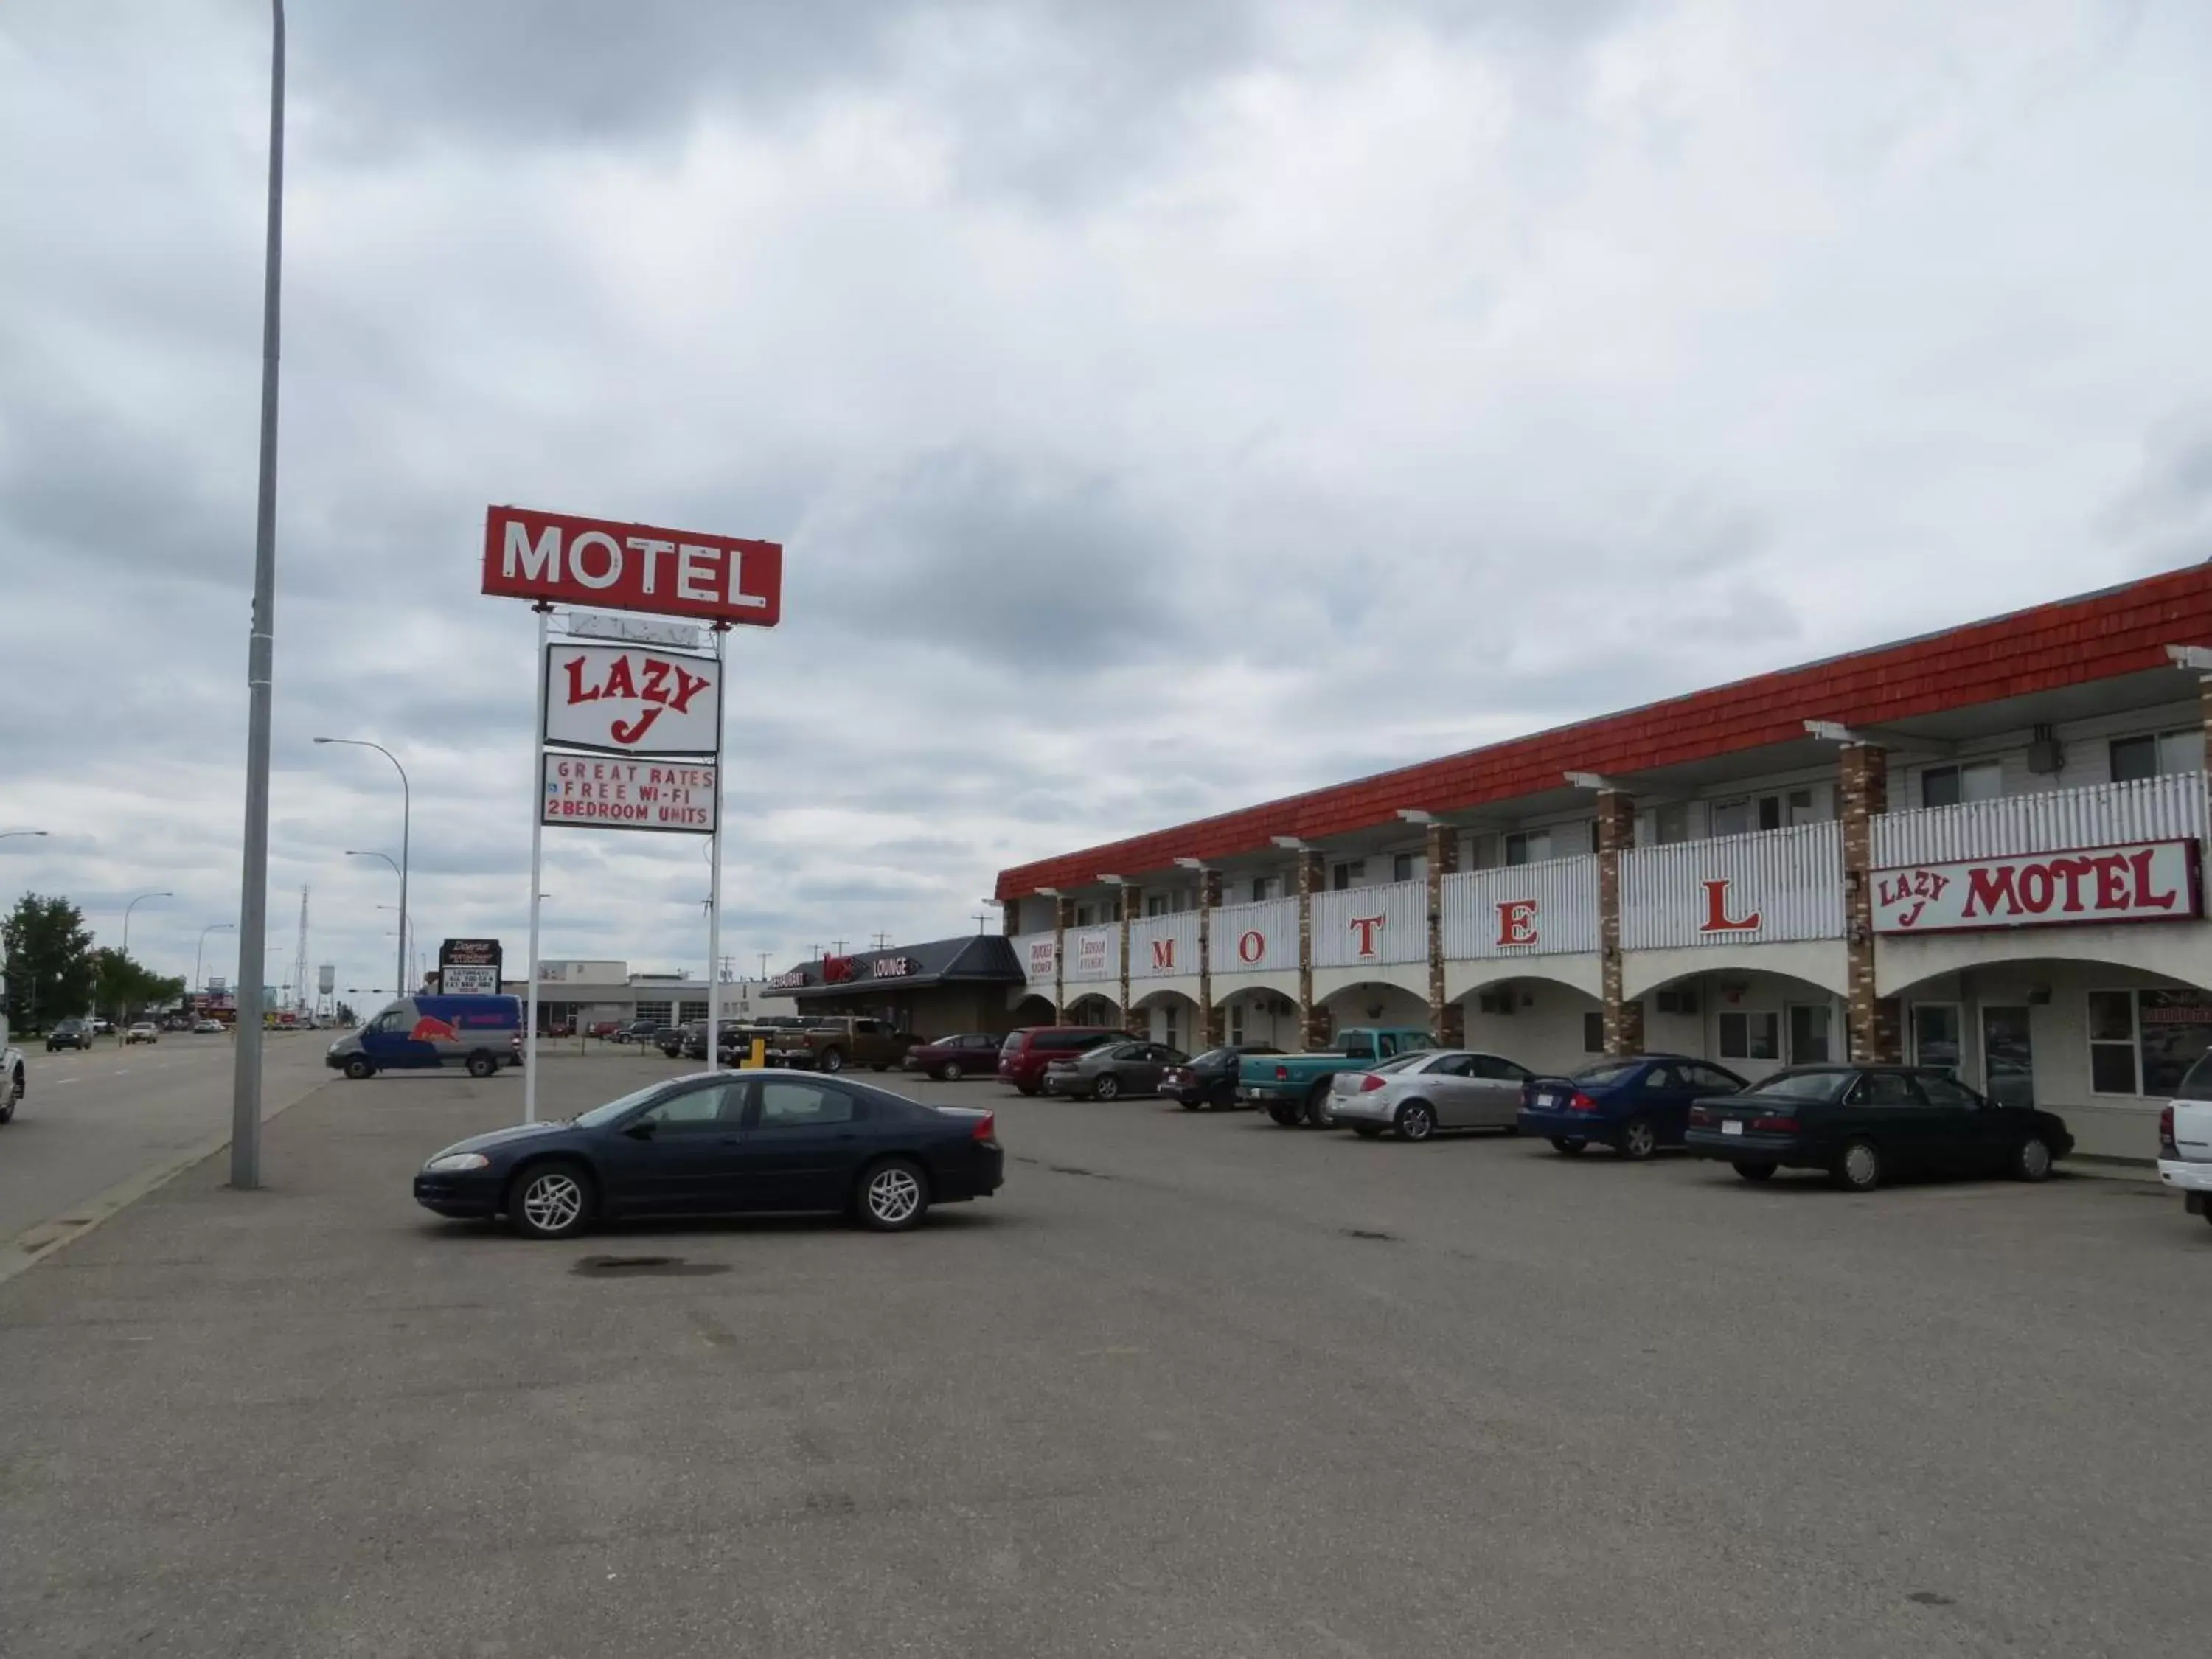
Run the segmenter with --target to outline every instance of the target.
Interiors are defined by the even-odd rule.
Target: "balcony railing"
[[[1312,960],[1316,968],[1425,962],[1428,957],[1425,880],[1322,892],[1312,901]]]
[[[1518,866],[1453,873],[1443,880],[1443,953],[1449,960],[1463,960],[1596,951],[1600,945],[1597,860],[1584,854]]]
[[[1881,868],[2206,836],[2207,812],[2206,775],[2193,770],[2134,781],[2014,795],[1992,800],[1884,814],[1872,820],[1871,851],[1873,866]]]
[[[1632,849],[1621,856],[1621,944],[1625,950],[1647,950],[1734,943],[1762,943],[1842,938],[1844,927],[1841,825],[1830,823]]]
[[[1030,987],[1050,987],[1055,979],[1055,933],[1048,930],[1016,936],[1012,941],[1017,957]]]
[[[1130,976],[1134,979],[1198,974],[1199,969],[1199,917],[1194,910],[1133,921],[1130,931]]]
[[[1299,960],[1297,899],[1284,897],[1217,908],[1211,920],[1212,971],[1220,974],[1267,970],[1297,970]]]

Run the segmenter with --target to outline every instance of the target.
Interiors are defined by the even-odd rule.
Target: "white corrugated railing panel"
[[[1841,824],[1828,823],[1628,850],[1621,856],[1621,945],[1626,950],[1841,938],[1844,931]]]
[[[1030,986],[1052,985],[1055,976],[1055,935],[1051,930],[1016,936],[1012,942]]]
[[[1119,980],[1120,926],[1119,922],[1068,931],[1065,936],[1066,963],[1064,981],[1070,983]]]
[[[1427,957],[1426,882],[1409,881],[1319,893],[1312,900],[1313,962],[1317,968],[1425,962]]]
[[[1522,865],[1452,873],[1443,878],[1443,947],[1447,959],[1463,960],[1595,951],[1600,945],[1597,860],[1583,854]]]
[[[1215,974],[1297,969],[1298,962],[1297,900],[1285,897],[1216,908],[1211,918],[1211,969]]]
[[[1985,801],[1881,814],[1871,820],[1872,863],[1879,868],[2207,836],[2207,779],[2203,772],[2185,772],[2133,781],[2027,793]]]
[[[1133,921],[1130,933],[1130,975],[1133,979],[1197,974],[1199,935],[1197,912],[1190,911]]]

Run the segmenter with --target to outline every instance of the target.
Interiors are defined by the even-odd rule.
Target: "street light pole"
[[[201,973],[205,939],[211,931],[235,928],[236,924],[228,922],[217,922],[206,925],[201,931],[196,953],[194,976],[191,989],[194,994],[201,992],[204,987]]]
[[[380,744],[368,740],[316,736],[313,740],[315,744],[367,747],[381,754],[395,766],[403,786],[403,849],[398,869],[400,883],[400,939],[396,972],[398,995],[406,995],[409,979],[407,966],[409,859],[411,839],[411,788],[404,767],[392,753]]]
[[[124,966],[127,968],[130,961],[128,945],[131,916],[137,904],[152,898],[174,896],[173,892],[165,891],[143,893],[133,898],[127,903],[125,910],[120,954]],[[127,1009],[118,1006],[118,1015],[127,1012]]]
[[[405,920],[406,889],[405,872],[387,854],[374,850],[345,849],[345,855],[369,857],[383,860],[400,879],[400,902],[402,919],[400,932],[400,962],[405,963],[408,938]],[[399,990],[394,994],[404,994],[409,976],[403,971],[398,977]]]
[[[249,728],[240,921],[240,978],[246,981],[250,963],[252,982],[240,985],[234,1070],[230,1174],[233,1187],[248,1190],[258,1187],[265,951],[275,582],[275,549],[281,313],[283,159],[285,37],[283,0],[272,0],[272,58],[263,349],[254,591],[249,645]]]

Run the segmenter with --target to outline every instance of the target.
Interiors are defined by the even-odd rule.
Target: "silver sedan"
[[[1492,1128],[1516,1133],[1524,1085],[1534,1073],[1514,1061],[1493,1054],[1463,1050],[1430,1050],[1407,1054],[1364,1072],[1344,1072],[1332,1078],[1328,1107],[1334,1120],[1366,1139],[1390,1131],[1407,1140],[1425,1140],[1440,1129]]]

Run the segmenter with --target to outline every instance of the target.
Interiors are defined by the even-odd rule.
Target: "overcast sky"
[[[525,605],[476,593],[483,509],[495,501],[780,540],[788,547],[783,627],[733,639],[726,950],[751,969],[823,942],[963,932],[1002,865],[2212,556],[2212,412],[2203,343],[2212,138],[2212,11],[2193,0],[1125,0],[1001,4],[553,0],[293,0],[270,961],[289,967],[300,887],[313,885],[313,956],[351,984],[388,984],[393,878],[344,848],[399,849],[398,781],[374,753],[312,746],[318,732],[380,740],[412,774],[416,932],[526,939],[532,621]],[[110,943],[134,891],[133,954],[184,974],[204,924],[236,918],[256,452],[268,20],[252,0],[9,0],[0,9],[0,824],[52,833],[0,842],[0,892],[67,892]],[[547,950],[665,972],[704,961],[705,859],[690,840],[548,831]]]

